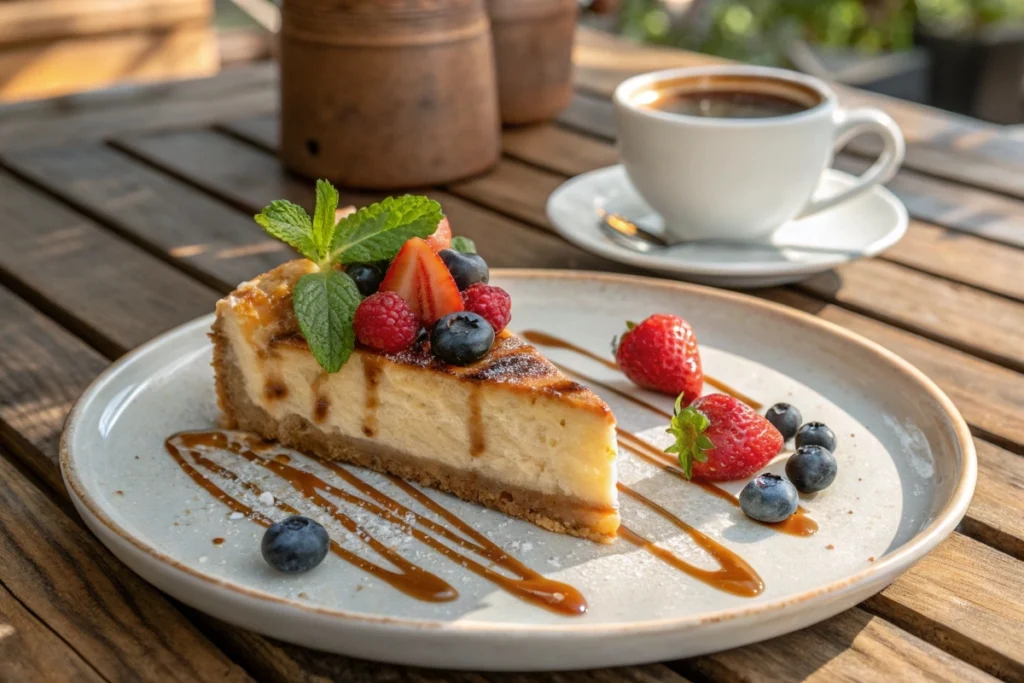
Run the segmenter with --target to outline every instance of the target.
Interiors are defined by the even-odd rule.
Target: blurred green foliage
[[[624,35],[647,42],[671,45],[753,63],[785,64],[786,45],[800,38],[823,48],[850,48],[870,54],[908,49],[913,46],[915,25],[920,24],[937,33],[963,35],[996,23],[1024,20],[1024,0],[623,0],[619,26]]]

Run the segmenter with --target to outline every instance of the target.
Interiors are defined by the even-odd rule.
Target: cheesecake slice
[[[318,364],[299,331],[292,308],[292,288],[301,276],[315,269],[309,261],[297,259],[243,284],[219,302],[212,334],[217,392],[227,427],[246,430],[325,459],[341,461],[400,476],[529,521],[549,530],[604,542],[613,541],[618,527],[615,419],[609,407],[590,390],[568,378],[535,349],[511,333],[501,332],[487,356],[470,366],[449,366],[432,355],[425,340],[398,354],[389,355],[358,347],[338,372],[327,374]]]

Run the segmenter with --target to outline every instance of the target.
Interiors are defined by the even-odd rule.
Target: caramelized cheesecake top
[[[425,336],[408,349],[396,354],[387,354],[357,345],[354,353],[379,356],[394,363],[483,383],[499,384],[531,393],[563,398],[578,406],[612,416],[611,410],[599,397],[583,385],[570,379],[533,347],[512,333],[505,331],[498,334],[490,351],[484,358],[470,365],[462,367],[446,364],[431,353],[429,339]],[[272,356],[286,349],[309,352],[307,343],[300,331],[293,309],[292,294],[295,284],[302,276],[314,271],[316,266],[307,259],[297,259],[283,264],[252,280],[244,283],[217,304],[218,312],[223,314],[229,308],[240,318],[245,336],[261,355]]]

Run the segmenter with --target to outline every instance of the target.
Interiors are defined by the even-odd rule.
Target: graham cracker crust
[[[518,518],[527,520],[550,531],[572,535],[603,543],[614,542],[619,519],[618,511],[611,508],[598,508],[572,497],[542,493],[506,484],[433,461],[404,453],[369,439],[326,432],[301,416],[290,415],[280,421],[252,402],[245,388],[244,378],[224,334],[219,316],[210,333],[214,346],[213,362],[218,400],[226,428],[245,430],[323,459],[354,464],[382,473],[392,474],[421,485],[438,489]]]

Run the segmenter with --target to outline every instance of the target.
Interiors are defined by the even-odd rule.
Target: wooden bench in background
[[[0,102],[45,97],[122,83],[209,76],[217,72],[219,65],[217,38],[213,26],[213,0],[0,0]]]

